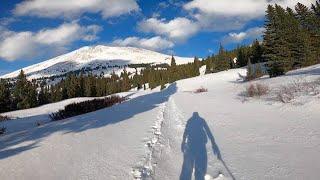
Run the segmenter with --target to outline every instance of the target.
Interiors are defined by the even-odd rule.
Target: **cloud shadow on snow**
[[[160,104],[168,100],[169,97],[177,91],[176,83],[172,83],[167,89],[157,92],[141,96],[135,98],[120,104],[107,108],[93,112],[78,116],[66,119],[61,121],[48,123],[42,127],[30,129],[23,131],[6,135],[0,138],[0,160],[6,158],[13,156],[20,153],[40,146],[40,142],[46,137],[52,134],[57,132],[70,133],[75,133],[106,126],[110,124],[114,124],[128,119],[134,116],[134,115],[149,111],[155,108]],[[30,143],[29,145],[25,145],[26,142]]]

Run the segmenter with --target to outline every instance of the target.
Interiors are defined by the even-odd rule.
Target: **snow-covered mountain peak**
[[[110,46],[99,45],[95,46],[86,46],[71,52],[42,62],[34,65],[23,68],[29,79],[44,77],[49,77],[58,75],[62,75],[69,72],[74,71],[80,70],[86,68],[95,69],[95,73],[107,73],[112,71],[114,66],[122,66],[130,64],[153,63],[159,64],[160,63],[166,63],[170,64],[171,56],[172,55],[168,55],[140,48],[130,47],[120,47]],[[194,58],[175,57],[177,64],[182,64],[192,62]],[[11,73],[1,76],[0,78],[13,78],[19,75],[20,69]]]

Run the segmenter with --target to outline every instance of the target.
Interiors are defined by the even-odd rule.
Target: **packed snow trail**
[[[148,148],[148,151],[147,151],[145,156],[142,161],[143,162],[139,162],[139,163],[140,164],[133,168],[132,172],[134,179],[142,179],[146,180],[148,179],[152,179],[152,178],[154,174],[155,163],[153,158],[160,144],[159,139],[160,141],[161,131],[164,119],[164,113],[167,103],[162,103],[159,108],[159,112],[157,116],[157,120],[155,122],[154,126],[152,126],[152,137],[146,142],[145,146],[149,147]]]
[[[161,129],[163,135],[161,139],[161,145],[158,150],[158,154],[155,154],[155,161],[157,165],[155,168],[156,174],[154,175],[154,179],[180,179],[187,180],[192,178],[192,173],[194,173],[196,179],[203,179],[201,178],[211,179],[215,178],[234,179],[232,174],[224,162],[220,153],[219,147],[218,147],[210,130],[205,121],[201,118],[197,112],[194,112],[192,117],[186,121],[181,111],[180,111],[173,98],[170,97],[164,112],[164,118],[163,125]],[[207,174],[207,168],[208,158],[209,156],[210,164],[216,164],[211,170],[211,174]],[[205,144],[208,139],[211,141],[211,146]],[[183,166],[175,166],[178,164]],[[212,152],[209,150],[212,149]]]
[[[238,97],[248,84],[237,82],[239,72],[245,74],[245,70],[231,70],[215,74],[183,80],[177,82],[177,92],[169,98],[168,107],[172,104],[166,116],[162,130],[163,138],[163,145],[156,169],[155,179],[179,179],[185,172],[183,164],[184,155],[180,149],[183,139],[184,133],[189,131],[198,142],[202,140],[205,133],[198,132],[204,129],[199,127],[206,122],[214,138],[214,141],[206,143],[191,143],[196,159],[197,153],[207,154],[207,164],[206,157],[199,157],[201,162],[198,166],[203,169],[207,166],[205,178],[211,179],[316,179],[319,175],[320,161],[319,157],[320,147],[319,97],[313,97],[312,102],[297,106],[290,104],[273,103],[260,100],[251,100],[245,103]],[[271,84],[289,82],[297,77],[285,76],[278,78],[261,80],[261,82]],[[196,174],[195,164],[192,172],[190,172],[191,166],[187,168],[185,179],[193,178]],[[302,75],[298,73],[298,77],[307,78],[320,78],[316,73],[309,74]],[[191,92],[200,87],[208,88],[208,92],[197,94]],[[202,119],[202,122],[191,123],[192,128],[188,127],[188,122],[193,119]],[[194,113],[198,114],[198,118],[194,118]],[[187,129],[199,129],[196,132]],[[206,149],[202,145],[206,144]]]

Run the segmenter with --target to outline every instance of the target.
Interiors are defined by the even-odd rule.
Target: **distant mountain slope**
[[[144,49],[131,47],[114,47],[98,45],[99,46],[87,46],[71,52],[37,64],[23,68],[29,79],[44,77],[49,77],[64,74],[68,72],[75,71],[88,68],[95,70],[95,73],[105,73],[112,72],[113,68],[116,67],[131,64],[149,63],[153,63],[157,64],[166,63],[170,64],[171,59],[170,55],[163,54],[156,52]],[[177,64],[182,64],[192,62],[194,58],[175,57]],[[19,74],[20,70],[18,70],[11,73],[1,76],[0,78],[14,78]]]

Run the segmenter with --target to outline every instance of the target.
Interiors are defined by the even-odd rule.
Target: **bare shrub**
[[[283,102],[283,103],[287,103],[291,101],[293,98],[294,100],[294,92],[293,92],[294,90],[286,86],[281,86],[279,90],[276,94],[276,96],[277,100]]]
[[[86,101],[83,102],[70,104],[66,106],[65,107],[63,110],[59,110],[59,111],[50,115],[50,118],[54,121],[60,120],[79,115],[91,112],[108,107],[109,107],[122,102],[126,100],[125,99],[124,97],[116,96],[110,96],[103,99],[97,99]]]
[[[10,117],[6,116],[0,115],[0,121],[5,121],[10,120]]]
[[[262,84],[258,84],[258,83],[256,84],[250,84],[246,89],[245,94],[249,97],[254,97],[258,96],[259,97],[267,94],[269,90],[268,86]]]
[[[197,89],[193,92],[195,93],[199,93],[208,92],[208,89],[207,89],[203,87]]]
[[[290,84],[283,86],[282,85],[276,93],[276,99],[284,103],[287,103],[291,101],[297,97],[303,95],[316,95],[320,94],[320,80],[312,81],[309,82],[305,80],[299,79],[295,79],[295,80],[290,83]]]
[[[246,89],[246,93],[248,97],[252,97],[256,95],[255,94],[256,90],[254,85],[252,84],[250,84]]]
[[[0,135],[4,134],[6,131],[6,127],[2,127],[1,129],[0,127]]]
[[[258,96],[261,96],[267,94],[269,90],[268,86],[260,84],[256,84],[256,88]]]
[[[39,121],[37,121],[36,124],[37,127],[41,126],[43,123]]]

